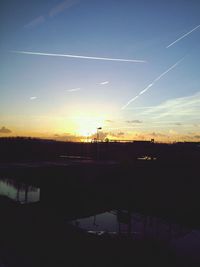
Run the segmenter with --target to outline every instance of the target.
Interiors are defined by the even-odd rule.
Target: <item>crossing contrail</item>
[[[153,82],[154,83],[158,81],[170,71],[176,67],[182,60],[183,62],[184,57],[178,61],[164,72],[156,78]]]
[[[169,48],[170,47],[181,40],[182,39],[189,35],[190,34],[194,31],[198,29],[200,26],[199,24],[198,26],[197,26],[182,36],[167,46],[166,48]]]
[[[129,59],[116,58],[100,57],[87,56],[79,55],[66,54],[48,53],[37,52],[27,51],[12,51],[10,52],[21,54],[35,55],[44,56],[61,57],[74,58],[83,59],[94,60],[111,61],[126,62],[139,63],[143,63],[147,62],[145,60]]]
[[[130,99],[124,106],[123,105],[121,109],[124,110],[128,105],[134,101],[141,95],[148,91],[153,85],[163,77],[170,71],[176,67],[184,58],[182,58],[164,72],[155,79],[154,79],[152,83],[151,83],[137,95],[134,98]]]

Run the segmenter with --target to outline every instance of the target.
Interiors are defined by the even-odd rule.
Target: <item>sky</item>
[[[0,136],[29,136],[47,138],[54,138],[60,140],[78,140],[95,138],[98,126],[102,128],[99,134],[102,138],[130,140],[147,140],[154,139],[158,141],[200,141],[200,16],[200,0],[194,0],[134,0],[51,0],[47,1],[31,0],[0,0]]]

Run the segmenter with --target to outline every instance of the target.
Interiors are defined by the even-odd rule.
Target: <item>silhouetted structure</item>
[[[191,162],[197,162],[200,157],[200,144],[197,142],[188,142],[169,144],[156,143],[152,141],[134,141],[130,142],[112,141],[107,142],[83,143],[65,142],[31,138],[22,138],[0,138],[0,162],[26,160],[54,160],[79,157],[79,159],[93,159],[97,158],[101,160],[134,161],[140,159],[155,159],[161,161],[172,161],[183,163],[183,161],[188,163]]]

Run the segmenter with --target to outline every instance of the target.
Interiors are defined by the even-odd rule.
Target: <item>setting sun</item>
[[[105,120],[102,116],[98,116],[94,114],[95,115],[90,114],[92,115],[80,115],[73,118],[74,122],[76,126],[76,132],[78,135],[86,137],[96,134],[98,126],[99,127],[103,127],[104,125]]]

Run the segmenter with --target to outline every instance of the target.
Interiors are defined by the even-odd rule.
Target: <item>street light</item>
[[[97,129],[97,133],[96,144],[96,156],[98,161],[99,157],[99,151],[98,147],[99,145],[98,146],[99,134],[99,130],[102,130],[102,127],[98,127]]]
[[[97,143],[99,139],[99,130],[102,130],[102,127],[98,127],[97,130]]]

